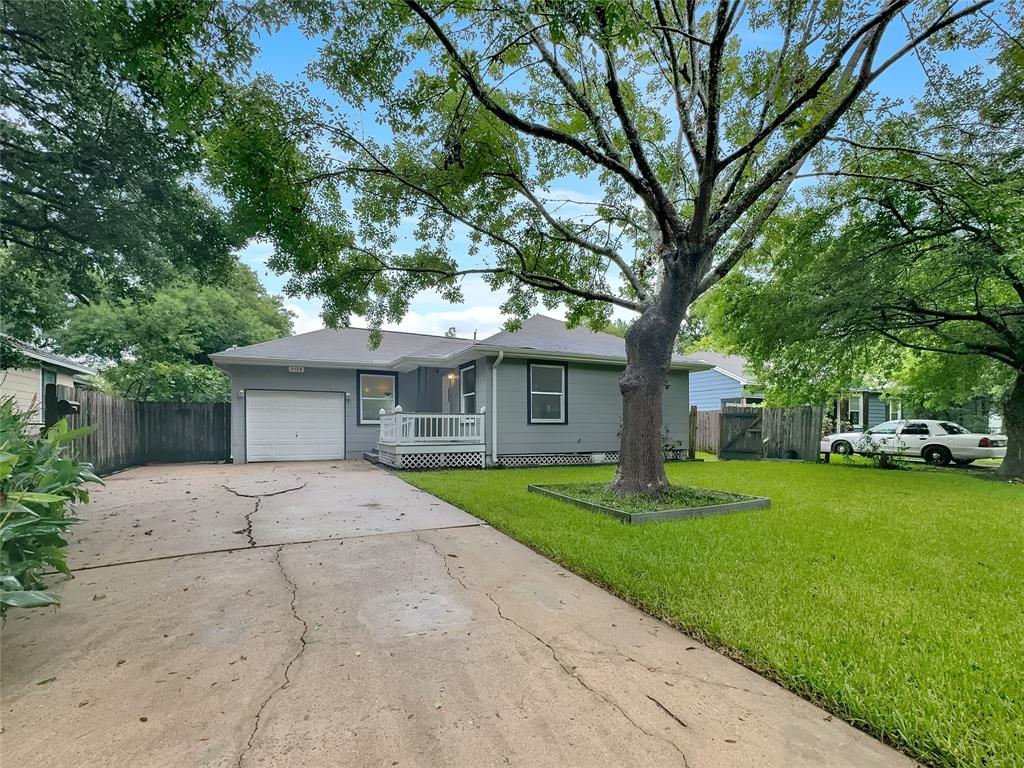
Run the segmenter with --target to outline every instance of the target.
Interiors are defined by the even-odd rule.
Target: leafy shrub
[[[0,616],[10,607],[27,608],[59,604],[59,597],[46,590],[40,576],[51,569],[71,576],[65,560],[66,541],[63,537],[68,527],[79,521],[74,515],[75,504],[88,502],[88,491],[81,486],[87,482],[101,482],[90,464],[78,461],[70,454],[69,442],[91,431],[92,427],[70,430],[65,420],[56,423],[43,437],[31,434],[28,415],[17,411],[12,398],[0,403]]]

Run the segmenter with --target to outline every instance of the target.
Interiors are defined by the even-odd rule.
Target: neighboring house
[[[690,378],[690,402],[702,411],[718,410],[724,407],[757,405],[763,402],[763,393],[758,391],[752,379],[747,373],[747,359],[738,355],[729,355],[711,351],[698,351],[692,356],[713,366],[711,370],[693,373]]]
[[[33,424],[43,424],[45,420],[43,412],[45,386],[50,383],[68,387],[82,386],[87,383],[86,377],[95,375],[95,371],[73,360],[5,336],[5,341],[32,363],[26,367],[0,370],[0,400],[5,400],[13,396],[17,409],[33,413]]]
[[[709,351],[698,351],[693,356],[714,366],[711,370],[693,373],[690,378],[690,401],[701,410],[718,410],[723,407],[757,405],[764,401],[764,394],[756,388],[756,384],[747,371],[747,359],[739,355],[730,355]],[[852,431],[859,431],[870,428],[887,420],[920,415],[916,414],[904,414],[900,402],[887,400],[882,391],[877,389],[853,388],[825,406],[828,414],[834,421],[838,408],[842,423],[850,423]]]
[[[868,388],[853,388],[825,404],[826,414],[834,425],[838,409],[842,431],[864,431],[887,421],[908,418],[933,419],[954,421],[973,431],[999,433],[1003,423],[996,404],[991,398],[976,398],[965,404],[941,409],[911,408],[880,387]],[[694,352],[693,357],[715,366],[710,370],[692,373],[690,377],[690,402],[702,411],[719,410],[723,407],[762,404],[765,397],[747,371],[747,359],[741,356],[708,351]]]
[[[875,389],[851,389],[844,397],[830,402],[827,407],[828,414],[834,421],[838,407],[841,422],[849,423],[850,428],[837,431],[862,431],[887,421],[914,417],[923,418],[920,414],[906,412],[899,400],[887,399],[882,391]]]
[[[626,363],[623,338],[582,328],[567,329],[562,321],[538,315],[527,319],[519,331],[498,333],[481,341],[385,331],[379,348],[370,349],[368,329],[322,330],[212,354],[214,364],[228,373],[232,382],[232,452],[235,462],[373,457],[392,466],[413,468],[447,466],[585,464],[618,460],[622,406],[618,378]],[[674,355],[664,402],[666,441],[683,450],[688,446],[689,374],[711,366],[693,359]]]

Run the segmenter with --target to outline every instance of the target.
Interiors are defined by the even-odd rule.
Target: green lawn
[[[772,497],[771,510],[636,526],[526,491],[529,483],[597,482],[611,479],[612,467],[574,467],[519,470],[470,470],[404,474],[406,480],[484,519],[547,556],[716,647],[929,764],[940,766],[1024,766],[1024,488],[958,471],[886,471],[851,463],[824,465],[765,462],[706,462],[668,465],[673,483]]]

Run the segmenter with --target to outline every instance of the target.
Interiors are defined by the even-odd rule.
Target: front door
[[[458,371],[453,370],[442,372],[442,385],[441,412],[445,414],[460,413],[460,407],[459,403],[460,393],[460,383]]]

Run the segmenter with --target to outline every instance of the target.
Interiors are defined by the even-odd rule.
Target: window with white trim
[[[567,423],[566,383],[567,379],[567,365],[560,363],[530,363],[528,373],[528,422],[533,423]]]
[[[476,368],[475,364],[470,364],[460,368],[460,403],[461,413],[466,414],[474,414],[477,412],[476,405]]]
[[[848,420],[853,428],[859,428],[863,426],[862,415],[862,400],[860,397],[852,398],[847,399],[848,407]]]
[[[387,413],[393,412],[396,404],[397,380],[397,374],[387,373],[359,373],[359,391],[360,395],[359,408],[359,424],[380,424],[379,414],[382,408]]]

